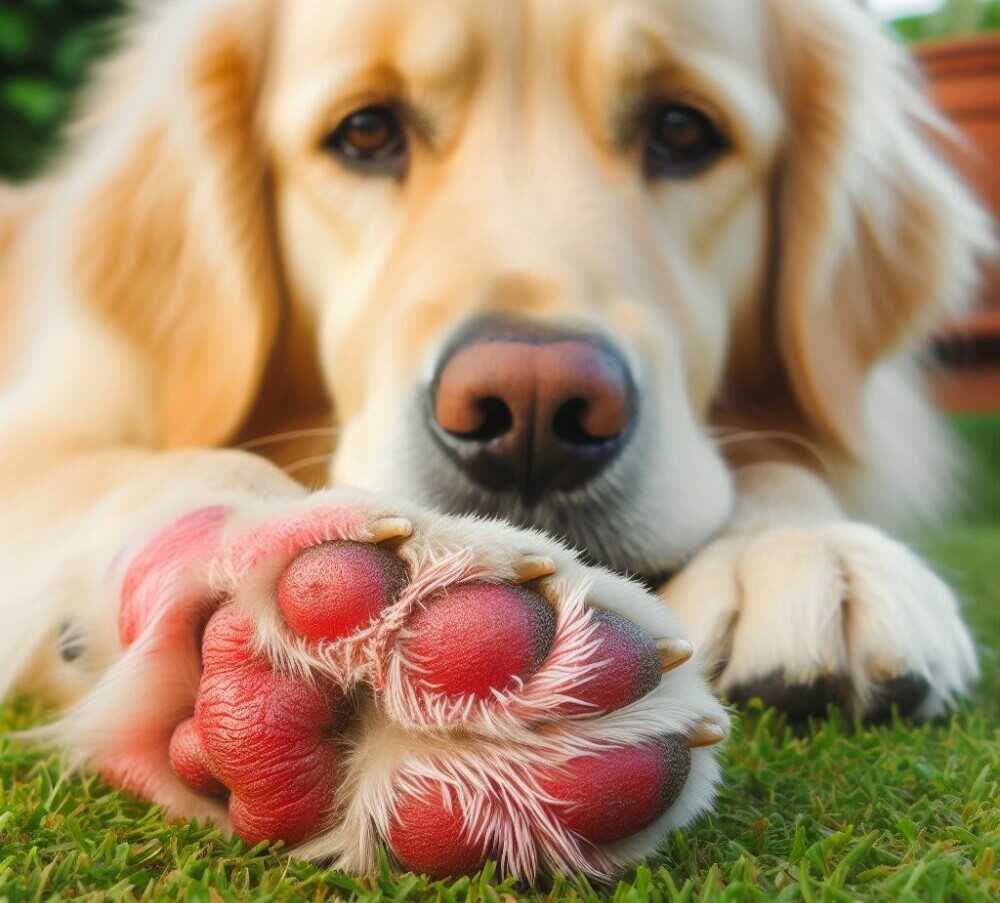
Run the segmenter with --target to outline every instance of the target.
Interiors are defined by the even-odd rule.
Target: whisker
[[[322,464],[329,464],[335,456],[332,454],[325,454],[323,455],[318,455],[305,458],[286,466],[282,467],[283,471],[290,476],[299,471],[314,466]]]
[[[304,429],[273,434],[248,441],[237,446],[241,450],[249,450],[288,441],[312,438],[334,438],[339,432],[339,428],[320,428]]]
[[[778,431],[765,431],[749,432],[736,432],[715,440],[716,446],[720,448],[726,446],[749,442],[774,440],[787,442],[799,446],[813,455],[823,468],[827,477],[833,479],[833,468],[831,462],[819,446],[805,438],[790,432]]]

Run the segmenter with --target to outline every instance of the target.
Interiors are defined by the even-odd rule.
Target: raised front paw
[[[688,660],[691,650],[670,614],[634,584],[583,566],[557,542],[499,525],[393,509],[335,493],[284,511],[229,512],[212,508],[185,519],[154,540],[133,559],[124,576],[121,633],[127,652],[92,695],[62,723],[61,739],[114,782],[156,800],[179,815],[210,816],[249,842],[283,840],[304,855],[360,871],[372,868],[381,842],[408,868],[442,876],[471,872],[492,857],[510,874],[529,879],[541,872],[576,869],[604,878],[654,852],[669,830],[687,823],[710,804],[718,777],[713,745],[725,736],[726,715]]]
[[[716,675],[716,688],[735,702],[757,697],[787,712],[794,719],[824,715],[831,701],[871,721],[887,718],[894,703],[905,716],[932,717],[942,713],[978,676],[975,652],[952,592],[911,550],[872,527],[847,522],[821,528],[767,526],[726,535],[708,546],[663,590],[663,598],[679,616],[708,672]]]

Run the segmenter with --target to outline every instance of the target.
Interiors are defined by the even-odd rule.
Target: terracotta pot
[[[1000,223],[1000,31],[918,44],[914,50],[927,75],[929,93],[937,105],[969,140],[969,148],[946,146],[943,151],[965,177]],[[1000,266],[991,272],[986,294],[987,313],[983,319],[984,326],[988,321],[996,330],[1000,301]]]
[[[925,43],[916,46],[915,52],[926,73],[928,90],[935,103],[967,139],[967,146],[945,143],[941,151],[960,170],[1000,224],[1000,31]],[[933,388],[940,404],[952,411],[979,412],[1000,412],[1000,265],[994,265],[986,275],[981,306],[962,320],[951,324],[940,334],[936,345],[940,360],[947,366],[936,375]]]

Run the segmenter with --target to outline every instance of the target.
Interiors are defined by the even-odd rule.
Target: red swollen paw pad
[[[334,736],[346,719],[346,700],[337,688],[319,682],[311,683],[276,672],[267,661],[254,653],[251,623],[229,606],[216,613],[207,625],[203,645],[204,670],[193,721],[195,737],[187,721],[178,728],[171,745],[171,763],[176,774],[192,789],[203,793],[211,777],[231,792],[230,813],[235,833],[250,844],[265,840],[282,840],[291,845],[304,841],[321,831],[334,804],[339,782],[338,754]]]
[[[157,604],[164,597],[163,587],[176,572],[183,571],[185,565],[206,564],[215,552],[227,515],[225,508],[213,507],[196,511],[182,518],[156,536],[135,556],[124,575],[121,593],[122,604],[119,613],[119,634],[123,648],[131,646],[155,612]]]
[[[542,597],[524,588],[483,582],[474,582],[460,585],[433,598],[410,619],[400,648],[403,658],[415,666],[427,686],[451,696],[491,697],[494,690],[502,691],[518,680],[525,681],[537,670],[551,649],[556,627],[556,612]]]
[[[438,878],[454,877],[475,874],[487,858],[487,850],[483,839],[471,839],[465,830],[461,809],[454,800],[446,799],[447,790],[441,787],[420,796],[406,794],[398,799],[389,829],[388,840],[394,854],[406,869]]]
[[[397,601],[408,580],[407,568],[395,555],[377,546],[349,541],[335,541],[306,549],[288,566],[279,579],[278,590],[279,607],[288,625],[303,637],[315,641],[334,641],[350,635],[367,626],[382,613],[383,609]]]
[[[656,821],[678,798],[690,773],[690,753],[683,741],[676,737],[666,737],[659,741],[614,749],[602,754],[577,757],[541,782],[547,793],[560,802],[558,816],[565,826],[587,841],[598,844],[613,843],[631,837]]]
[[[569,704],[559,707],[562,714],[577,714],[614,711],[638,700],[657,687],[661,679],[661,667],[658,650],[650,637],[639,627],[620,615],[606,610],[593,610],[591,623],[595,626],[592,638],[600,643],[590,657],[592,661],[605,663],[602,667],[591,672],[587,679],[572,691],[572,695],[580,704]]]
[[[212,797],[223,797],[227,792],[225,786],[212,774],[208,757],[200,740],[195,719],[191,718],[181,724],[175,731],[172,737],[169,750],[171,768],[188,788],[202,795]]]

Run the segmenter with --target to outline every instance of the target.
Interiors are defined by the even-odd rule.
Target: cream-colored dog
[[[967,191],[933,153],[928,132],[939,127],[903,54],[848,0],[421,0],[175,0],[150,6],[101,80],[68,153],[48,179],[0,196],[0,490],[3,509],[0,692],[16,688],[75,704],[48,736],[67,745],[79,762],[183,815],[208,815],[247,834],[281,835],[353,869],[370,868],[380,838],[409,866],[453,872],[492,854],[518,875],[572,866],[603,875],[654,850],[666,832],[710,805],[725,717],[700,675],[736,699],[759,693],[799,715],[823,711],[831,698],[870,718],[896,703],[922,717],[940,712],[976,678],[975,654],[952,593],[915,554],[882,531],[945,507],[954,473],[952,450],[907,355],[937,318],[967,300],[991,229]],[[325,799],[309,830],[247,821],[252,793],[199,746],[198,759],[231,794],[228,806],[177,764],[178,726],[205,704],[199,632],[221,612],[249,623],[246,658],[304,686],[337,681],[353,699],[334,795]],[[449,694],[400,651],[447,589],[472,580],[499,585],[513,611],[521,583],[556,613],[540,659],[488,694]],[[309,643],[291,628],[277,588],[304,548],[345,540],[379,544],[406,564],[408,587],[355,634]],[[602,834],[572,819],[607,790],[597,776],[571,782],[586,798],[573,802],[546,777],[583,760],[646,771],[613,757],[667,739],[670,794],[625,800],[649,816]],[[654,640],[666,674],[646,694],[571,714],[561,707],[615,681],[615,667]],[[449,853],[420,853],[420,806],[440,802],[431,834]],[[482,615],[443,637],[475,660]],[[510,619],[487,647],[518,646]],[[657,599],[601,567],[659,586]],[[618,623],[601,659],[598,625]],[[215,742],[203,718],[197,743]]]

